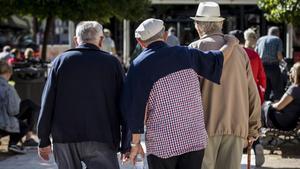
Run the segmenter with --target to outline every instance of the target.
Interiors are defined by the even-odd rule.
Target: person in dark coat
[[[43,92],[41,110],[38,124],[39,150],[40,157],[45,160],[49,160],[49,156],[51,152],[51,146],[50,135],[52,136],[54,157],[59,169],[82,169],[82,161],[89,168],[119,169],[117,154],[120,146],[121,134],[121,113],[118,105],[122,86],[124,73],[118,59],[106,52],[100,50],[103,37],[103,30],[102,25],[95,21],[86,21],[78,24],[76,28],[76,35],[74,39],[77,47],[64,52],[53,61],[51,70]],[[126,128],[123,125],[122,129]]]

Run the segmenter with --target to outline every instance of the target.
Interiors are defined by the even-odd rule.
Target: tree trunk
[[[50,33],[50,30],[52,26],[54,19],[55,18],[51,15],[49,16],[48,16],[46,20],[46,24],[45,28],[43,41],[42,48],[42,57],[41,55],[42,60],[46,61],[47,47],[48,42]]]
[[[33,27],[32,30],[33,36],[33,40],[36,44],[37,42],[37,35],[39,27],[39,25],[37,17],[33,17],[32,23]]]

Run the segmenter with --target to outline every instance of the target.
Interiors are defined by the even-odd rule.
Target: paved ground
[[[35,150],[31,150],[25,155],[18,155],[7,158],[6,160],[0,161],[0,169],[57,169],[57,168],[54,162],[53,158],[48,162],[43,161],[38,158]],[[279,155],[266,155],[266,162],[262,168],[263,169],[300,169],[300,159],[298,158],[283,158]],[[247,159],[246,155],[243,155],[242,165],[242,169],[246,169],[246,159]],[[121,164],[121,169],[131,169],[131,166],[127,165],[123,166]],[[254,165],[254,156],[252,156],[252,167],[250,168],[255,168]]]
[[[52,156],[50,162],[45,162],[38,158],[37,153],[35,149],[30,149],[27,154],[23,155],[14,155],[7,153],[5,149],[2,148],[6,145],[2,145],[0,149],[0,169],[57,169]],[[281,150],[275,151],[276,154],[270,155],[270,151],[266,150],[265,151],[266,162],[261,169],[300,169],[300,144],[295,145],[288,145]],[[246,169],[247,156],[243,154],[242,165],[241,163],[242,169]],[[254,156],[252,154],[251,159],[251,168],[254,168],[255,160]],[[129,165],[122,166],[121,164],[121,169],[131,169],[133,168]]]

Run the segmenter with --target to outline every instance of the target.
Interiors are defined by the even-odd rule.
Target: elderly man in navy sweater
[[[76,33],[75,42],[77,47],[63,53],[53,61],[51,70],[43,93],[41,111],[38,124],[38,136],[40,140],[39,149],[39,154],[43,159],[48,160],[51,149],[50,134],[53,139],[53,151],[55,159],[59,169],[82,169],[81,162],[84,162],[87,168],[98,168],[115,169],[119,168],[117,154],[120,144],[121,113],[119,107],[119,101],[121,89],[123,82],[123,71],[119,62],[115,57],[99,49],[101,45],[103,37],[102,25],[94,21],[87,21],[79,23],[76,29]]]
[[[146,126],[146,143],[148,158],[149,169],[200,169],[202,161],[204,150],[207,144],[207,134],[205,129],[199,79],[200,76],[214,82],[219,84],[222,72],[223,62],[229,58],[233,46],[238,44],[236,39],[228,38],[228,43],[219,51],[215,51],[203,52],[199,50],[181,46],[170,47],[164,42],[166,37],[164,24],[162,20],[150,18],[144,21],[135,31],[135,36],[140,45],[146,49],[133,61],[129,69],[125,82],[122,98],[122,109],[127,123],[132,133],[131,151],[129,158],[133,164],[138,153],[144,155],[140,142],[140,134],[144,132],[144,123]]]

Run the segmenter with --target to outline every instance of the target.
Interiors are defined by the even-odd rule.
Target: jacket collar
[[[87,49],[91,49],[100,50],[99,47],[96,46],[96,45],[88,43],[84,43],[79,45],[75,48]]]
[[[224,34],[221,32],[215,32],[217,33],[207,34],[206,34],[199,39],[203,39],[214,36],[222,36],[223,38]]]
[[[147,49],[156,49],[161,48],[167,46],[167,44],[163,41],[156,41],[148,45]]]

